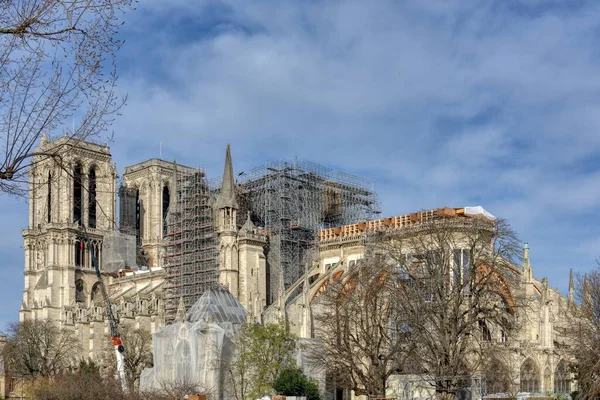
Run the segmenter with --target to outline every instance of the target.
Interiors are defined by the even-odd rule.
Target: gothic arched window
[[[85,241],[82,239],[78,238],[75,242],[75,259],[74,259],[76,268],[77,267],[82,268],[85,266],[85,254],[86,250]]]
[[[52,208],[52,176],[51,172],[48,173],[47,190],[47,222],[49,223],[51,222]]]
[[[101,244],[97,242],[99,241],[94,240],[92,241],[91,241],[89,245],[91,246],[91,251],[93,253],[93,257],[98,264],[99,267],[101,265],[100,254],[100,250]],[[90,263],[89,267],[94,268],[92,256],[90,254]],[[89,253],[90,249],[87,249]]]
[[[163,185],[162,198],[162,215],[163,235],[163,239],[167,234],[168,229],[167,224],[167,217],[169,209],[170,203],[170,193],[169,188],[165,185],[164,187]]]
[[[94,167],[91,167],[89,171],[88,180],[88,226],[91,228],[96,228],[96,216],[97,218],[96,209],[97,208],[96,201],[96,171]]]
[[[101,284],[102,283],[98,282],[92,285],[90,301],[97,305],[103,301],[101,293]]]
[[[532,393],[539,392],[540,388],[540,375],[539,371],[537,367],[531,358],[528,358],[522,365],[520,371],[520,382],[521,380],[520,390],[523,392],[528,392]]]
[[[238,270],[239,270],[239,256],[237,247],[234,246],[231,251],[232,252],[231,263],[231,269]]]
[[[570,393],[571,390],[570,385],[570,373],[568,369],[567,364],[562,359],[558,364],[555,371],[554,378],[554,393]]]
[[[142,205],[139,188],[136,192],[136,206],[135,210],[136,238],[136,242],[139,246],[141,244],[142,236],[143,223],[142,218],[143,216]]]
[[[481,332],[483,341],[491,341],[491,332],[488,326],[486,321],[482,320],[479,320],[479,325]]]
[[[81,226],[82,210],[82,168],[80,164],[76,164],[73,173],[73,222]]]
[[[78,303],[85,303],[86,300],[85,285],[84,281],[81,279],[79,279],[75,281],[75,301]]]
[[[543,391],[545,392],[549,392],[552,390],[551,383],[551,378],[552,376],[551,371],[549,366],[546,366],[545,371],[544,369],[543,384],[544,384]]]
[[[489,393],[504,393],[510,391],[511,381],[510,376],[512,376],[505,364],[496,358],[492,358],[492,360],[486,364],[485,368],[486,388]]]

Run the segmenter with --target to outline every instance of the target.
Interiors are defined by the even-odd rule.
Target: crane
[[[84,241],[80,241],[80,245],[83,250],[84,242],[87,244],[94,269],[98,280],[105,305],[107,318],[109,322],[110,332],[110,337],[114,347],[117,363],[117,370],[118,378],[124,391],[128,391],[128,387],[125,375],[125,367],[124,358],[125,348],[118,332],[118,321],[112,309],[110,300],[104,283],[97,258],[87,232],[85,225],[81,224],[81,228]]]

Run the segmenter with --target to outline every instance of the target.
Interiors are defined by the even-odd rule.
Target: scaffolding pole
[[[218,285],[218,268],[216,238],[216,234],[214,226],[211,195],[204,171],[199,169],[191,171],[187,168],[184,172],[175,165],[171,191],[175,198],[172,202],[167,219],[167,233],[165,239],[164,263],[165,267],[165,288],[164,292],[165,322],[171,322],[175,319],[179,298],[183,299],[187,311],[206,290]]]

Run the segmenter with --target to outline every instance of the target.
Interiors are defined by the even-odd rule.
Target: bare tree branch
[[[314,363],[325,366],[338,382],[360,394],[383,395],[389,375],[396,373],[427,376],[440,398],[453,398],[457,390],[463,387],[466,379],[483,372],[484,353],[511,335],[517,328],[517,312],[528,304],[519,289],[516,262],[519,258],[520,248],[518,238],[508,224],[501,220],[492,221],[480,218],[448,219],[440,218],[411,230],[380,233],[368,239],[365,258],[336,283],[331,283],[317,300],[318,308],[314,318],[322,348],[315,352]]]
[[[574,369],[579,387],[579,399],[593,399],[600,396],[600,265],[596,269],[584,275],[578,275],[575,284],[575,296],[576,304],[573,305],[572,320],[570,324],[570,328],[567,333],[572,343],[577,344],[570,347],[572,356],[574,360]]]
[[[133,0],[76,0],[67,2],[54,0],[7,0],[0,3],[0,192],[17,195],[23,195],[30,159],[36,155],[35,148],[39,143],[42,136],[57,131],[74,140],[94,140],[107,131],[126,100],[117,97],[115,56],[123,42],[115,37],[121,24],[120,15],[133,4]]]

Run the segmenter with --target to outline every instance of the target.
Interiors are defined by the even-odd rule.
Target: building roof
[[[193,323],[202,320],[206,322],[214,322],[218,324],[229,322],[235,325],[239,325],[245,323],[246,319],[246,311],[239,301],[226,289],[221,287],[208,290],[192,305],[186,316],[188,321]]]
[[[253,233],[255,229],[255,225],[253,223],[251,219],[251,213],[252,212],[248,211],[247,218],[240,231],[242,232],[246,232]]]
[[[349,224],[331,228],[319,230],[318,235],[319,240],[323,241],[340,238],[358,236],[365,234],[365,233],[378,231],[384,229],[400,229],[415,226],[427,222],[440,219],[457,218],[480,218],[491,222],[496,219],[493,215],[480,206],[472,207],[450,208],[447,207],[424,211],[393,217],[367,221],[360,223]]]
[[[153,167],[157,167],[171,171],[173,171],[176,169],[186,171],[195,171],[198,169],[183,165],[157,158],[152,158],[141,162],[125,167],[124,174],[126,175],[130,174]]]

